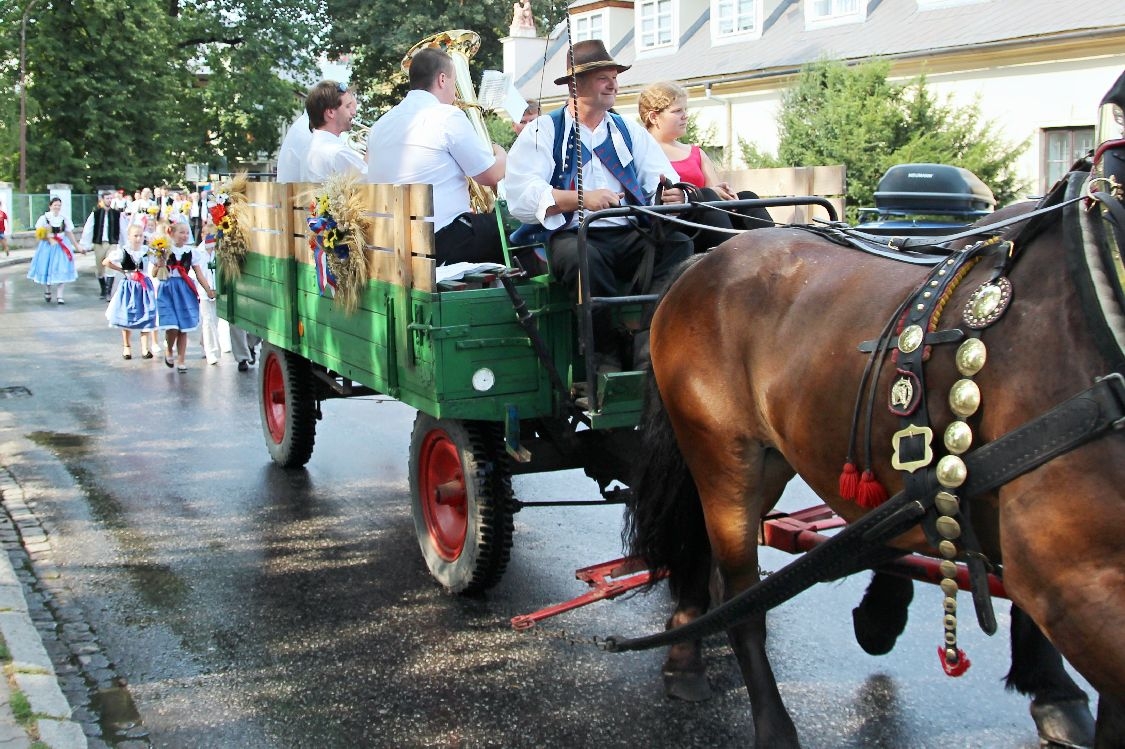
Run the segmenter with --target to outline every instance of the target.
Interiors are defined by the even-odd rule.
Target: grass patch
[[[34,715],[32,711],[30,703],[26,695],[20,690],[12,688],[10,698],[10,706],[14,717],[19,724],[27,730],[34,724]]]

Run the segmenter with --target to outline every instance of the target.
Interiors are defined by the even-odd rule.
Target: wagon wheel
[[[412,431],[409,466],[413,517],[418,541],[432,575],[448,590],[455,593],[474,593],[488,589],[500,580],[508,561],[513,529],[511,477],[498,426],[490,423],[435,418],[419,412]]]
[[[262,428],[268,450],[273,461],[284,468],[303,467],[311,457],[315,439],[316,405],[312,372],[308,360],[264,342],[262,349],[259,377]]]

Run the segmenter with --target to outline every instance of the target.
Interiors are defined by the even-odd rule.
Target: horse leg
[[[763,448],[744,456],[746,461],[741,483],[742,492],[736,492],[736,508],[727,507],[712,515],[706,516],[722,578],[725,598],[729,598],[760,581],[757,544],[752,532],[748,537],[746,529],[756,527],[762,515],[774,505],[793,474],[792,469],[779,453]],[[759,749],[791,748],[800,747],[796,728],[782,701],[766,649],[766,613],[762,612],[728,630],[728,638],[737,658],[750,700],[755,729],[755,746]],[[716,496],[701,492],[705,506]]]
[[[690,702],[700,702],[710,699],[712,693],[706,674],[702,654],[702,640],[696,640],[677,644],[670,647],[662,671],[666,696]],[[667,629],[677,627],[696,619],[708,609],[710,604],[709,580],[712,566],[708,545],[706,554],[699,554],[690,569],[674,575],[669,579],[669,588],[676,601],[676,608],[666,625]]]
[[[1125,745],[1125,702],[1102,692],[1099,696],[1096,733],[1094,744],[1095,749],[1122,749]]]
[[[913,597],[913,580],[876,570],[860,604],[852,611],[854,632],[857,642],[866,653],[873,655],[883,655],[890,652],[907,623],[908,607]]]
[[[1068,747],[1089,747],[1094,745],[1094,720],[1089,709],[1087,695],[1073,680],[1064,667],[1062,657],[1031,618],[1017,606],[1011,605],[1011,641],[1012,665],[1006,677],[1007,688],[1032,697],[1030,712],[1036,724],[1041,741]]]

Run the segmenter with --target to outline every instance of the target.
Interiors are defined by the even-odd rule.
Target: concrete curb
[[[30,615],[24,590],[8,554],[0,552],[0,630],[12,660],[5,670],[8,679],[0,679],[0,747],[31,747],[33,738],[15,719],[11,707],[12,683],[27,699],[34,717],[33,724],[38,735],[38,744],[53,749],[86,749],[88,742],[81,725],[71,719],[72,709],[62,691],[52,662]],[[32,513],[26,504],[23,489],[7,470],[0,470],[0,501],[14,524]]]

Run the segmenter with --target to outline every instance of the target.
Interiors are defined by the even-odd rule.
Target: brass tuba
[[[452,59],[455,72],[455,88],[458,100],[456,104],[465,112],[481,140],[491,149],[492,143],[477,100],[469,68],[469,61],[480,47],[480,36],[473,31],[458,29],[434,34],[413,45],[403,58],[401,68],[408,72],[413,55],[423,48],[437,47],[448,53]],[[477,184],[471,177],[467,177],[471,207],[475,213],[483,213],[491,210],[495,201],[495,193],[491,188]]]

